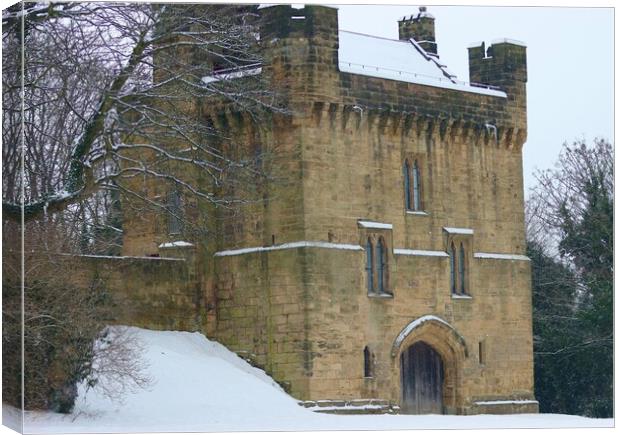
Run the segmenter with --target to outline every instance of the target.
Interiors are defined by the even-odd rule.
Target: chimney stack
[[[398,22],[399,28],[399,40],[405,40],[414,39],[426,52],[433,55],[437,55],[437,45],[435,41],[435,37],[434,16],[427,12],[427,8],[424,6],[420,6],[418,16],[403,17],[403,19]]]

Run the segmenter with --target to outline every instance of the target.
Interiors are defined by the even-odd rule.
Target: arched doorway
[[[411,367],[411,363],[415,362],[415,353],[417,343],[421,343],[431,349],[432,353],[426,349],[431,356],[424,357],[424,350],[420,353],[419,357],[428,362],[433,360],[441,362],[441,409],[432,411],[448,414],[457,414],[463,406],[465,398],[461,395],[461,370],[468,353],[466,342],[456,329],[445,320],[435,315],[425,315],[408,322],[394,340],[391,353],[393,358],[394,370],[394,387],[400,390],[395,396],[400,397],[401,412],[406,413],[420,412],[410,406],[410,399],[405,402],[405,396],[409,397],[409,389],[405,394],[403,380],[403,372],[407,378],[411,371],[405,368],[404,365]],[[437,382],[430,385],[437,385]]]
[[[402,352],[400,357],[402,398],[401,403],[401,412],[408,414],[444,414],[443,396],[444,370],[442,358],[430,345],[422,341],[418,341]]]

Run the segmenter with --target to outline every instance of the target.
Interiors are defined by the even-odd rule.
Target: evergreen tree
[[[599,139],[591,148],[581,141],[563,149],[556,170],[539,174],[540,187],[534,191],[531,199],[538,206],[528,208],[537,212],[535,216],[529,216],[530,221],[535,221],[538,231],[528,231],[528,252],[532,261],[535,349],[535,385],[542,412],[555,412],[600,417],[613,416],[613,149],[608,142]],[[554,235],[555,244],[547,246],[536,240],[536,234],[541,234],[540,227]]]

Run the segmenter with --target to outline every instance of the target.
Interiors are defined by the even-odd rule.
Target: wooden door
[[[443,365],[440,355],[430,346],[422,341],[411,346],[401,354],[401,379],[402,397],[401,412],[408,414],[443,414],[443,382],[444,378]]]

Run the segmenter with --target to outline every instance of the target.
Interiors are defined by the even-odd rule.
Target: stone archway
[[[409,367],[403,367],[403,363],[410,360],[415,354],[415,343],[424,343],[429,349],[422,350],[428,355],[420,357],[429,359],[424,364],[440,364],[441,378],[432,382],[441,382],[440,393],[441,412],[454,415],[462,405],[462,399],[459,393],[460,387],[460,373],[463,362],[468,354],[466,343],[462,336],[446,321],[436,316],[429,315],[418,318],[406,325],[394,341],[392,348],[392,355],[394,366],[394,372],[398,379],[400,401],[403,412],[415,412],[424,411],[424,407],[413,407],[406,401],[412,399],[404,396],[409,393],[402,388],[407,379],[402,378],[404,368],[406,377]],[[438,369],[436,369],[434,377],[439,375]]]

